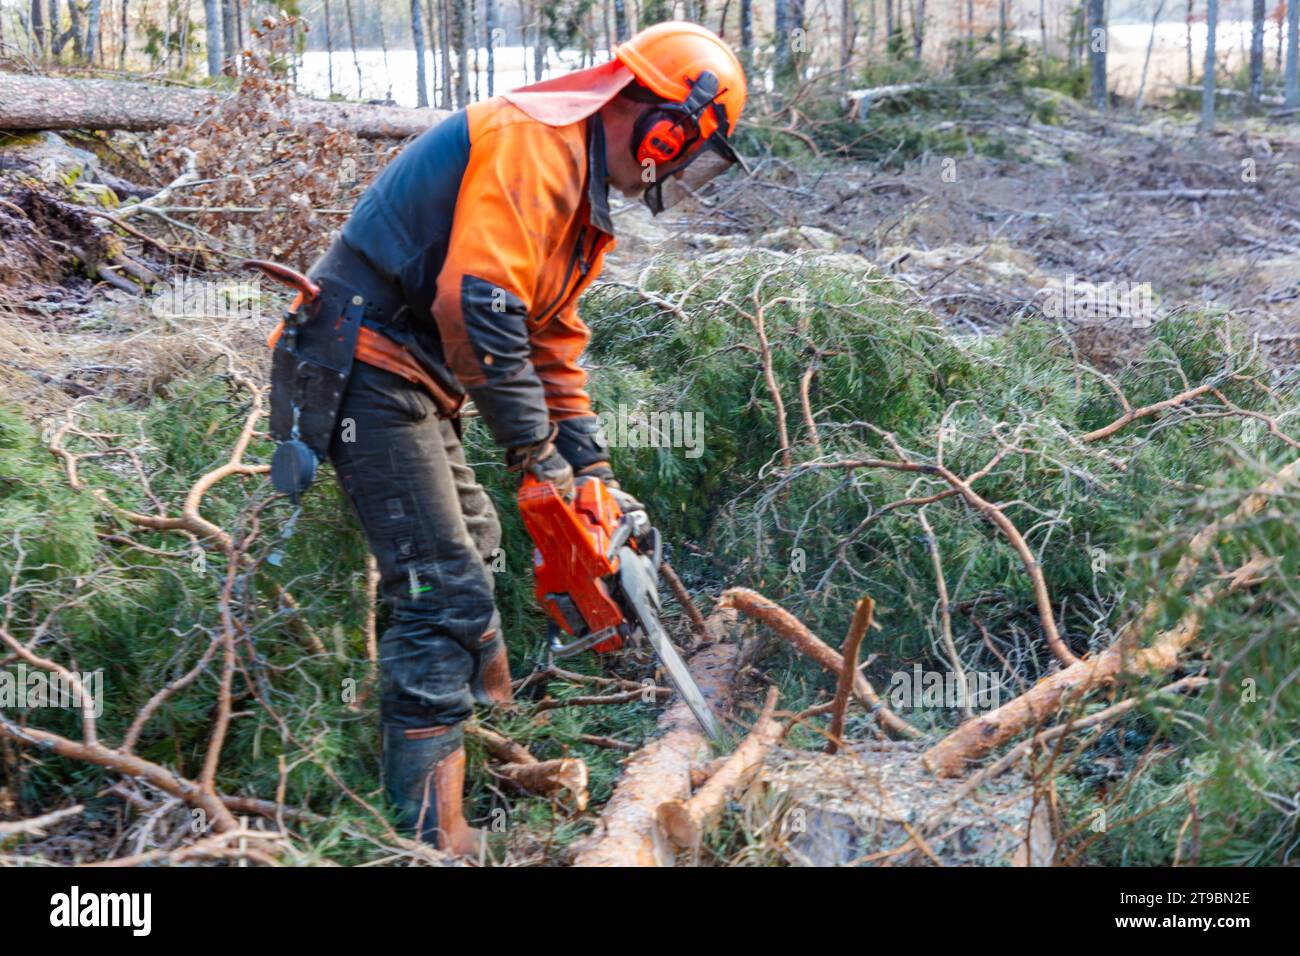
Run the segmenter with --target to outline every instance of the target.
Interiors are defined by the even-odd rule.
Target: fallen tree
[[[231,95],[190,88],[104,79],[77,79],[0,73],[0,130],[56,130],[85,129],[145,131],[192,123],[215,109]],[[364,139],[401,139],[417,135],[448,115],[446,111],[426,108],[416,109],[385,105],[328,102],[296,97],[289,99],[287,118],[299,125],[317,124],[348,131]]]

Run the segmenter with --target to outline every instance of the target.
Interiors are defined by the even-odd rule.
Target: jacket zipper
[[[583,246],[587,229],[582,225],[577,235],[573,252],[569,261],[560,291],[541,313],[542,317],[537,322],[538,327],[548,322],[565,302],[570,292],[569,285],[576,266],[581,280],[589,273],[599,241],[598,235],[594,240],[587,255],[583,256]]]

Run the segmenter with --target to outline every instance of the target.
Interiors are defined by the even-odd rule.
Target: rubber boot
[[[477,703],[486,706],[499,706],[510,703],[513,699],[513,695],[507,650],[501,635],[500,618],[498,613],[494,613],[489,628],[480,639],[480,645],[470,683],[471,694]]]
[[[465,770],[465,752],[463,744],[463,728],[460,724],[417,729],[385,726],[383,754],[385,789],[390,801],[398,808],[401,826],[421,841],[456,855],[477,855],[483,842],[481,830],[467,825],[462,806]]]

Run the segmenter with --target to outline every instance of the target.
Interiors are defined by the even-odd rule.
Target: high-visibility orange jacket
[[[342,231],[341,240],[377,273],[400,288],[412,312],[405,322],[376,330],[387,342],[363,335],[356,357],[418,381],[429,365],[441,365],[469,392],[496,441],[507,449],[532,444],[546,438],[552,421],[561,426],[560,449],[577,468],[605,458],[603,446],[591,442],[596,430],[580,357],[591,335],[576,311],[577,299],[601,271],[605,254],[614,242],[608,203],[604,136],[598,113],[564,126],[542,122],[501,96],[459,111],[409,144],[364,193]]]

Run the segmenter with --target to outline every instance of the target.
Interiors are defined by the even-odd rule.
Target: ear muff
[[[713,103],[719,94],[717,77],[711,71],[703,71],[697,79],[691,82],[691,93],[682,104],[666,103],[645,113],[634,127],[633,154],[638,164],[644,166],[648,160],[657,165],[671,163],[681,158],[690,146],[701,137],[697,117]]]
[[[643,167],[648,161],[658,165],[666,165],[676,161],[698,137],[698,130],[690,118],[678,112],[658,109],[649,111],[642,117],[634,131],[634,152],[637,163]]]

